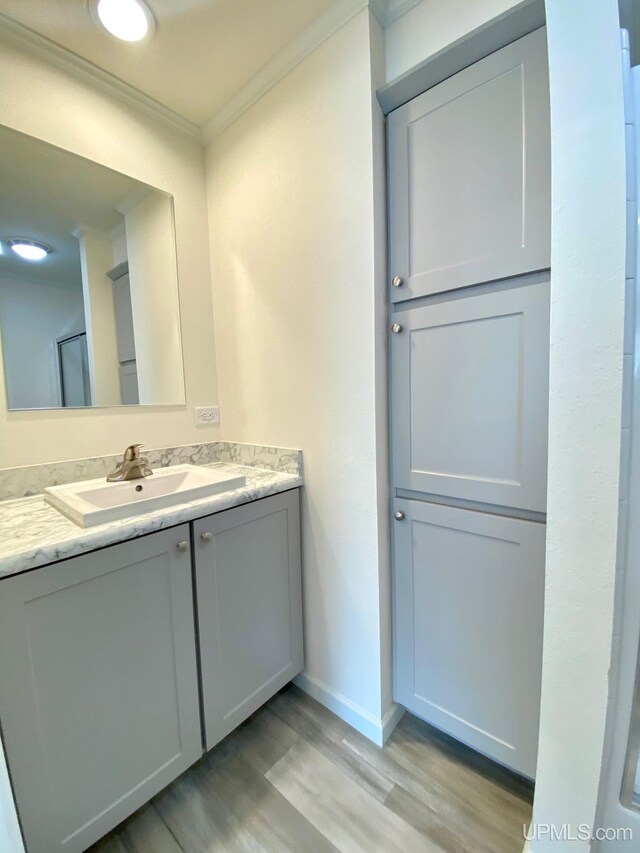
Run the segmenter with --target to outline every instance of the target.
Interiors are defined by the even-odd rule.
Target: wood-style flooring
[[[384,748],[376,746],[294,686],[287,687],[158,796],[91,849],[93,853],[215,853],[219,851],[315,853],[338,850],[347,853],[442,851],[449,853],[522,853],[523,827],[530,820],[532,789],[527,783],[443,735],[406,713]]]

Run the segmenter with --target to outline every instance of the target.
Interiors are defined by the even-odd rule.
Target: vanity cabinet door
[[[201,519],[194,524],[194,537],[199,634],[206,744],[209,750],[303,669],[299,501],[298,490],[292,490]]]
[[[0,581],[0,722],[17,804],[29,853],[82,852],[167,785],[202,755],[202,745],[199,710],[190,549],[178,549],[178,542],[189,543],[189,527],[184,525]]]
[[[407,307],[394,313],[394,320],[402,327],[398,334],[391,334],[393,467],[396,488],[448,498],[546,512],[549,332],[549,281],[539,281],[481,292],[466,291],[414,308]]]
[[[428,722],[505,765],[529,777],[535,776],[539,717],[542,652],[545,543],[545,524],[422,502],[395,500],[394,510],[405,515],[394,523],[394,699]]]
[[[395,302],[548,268],[550,264],[550,142],[548,76],[545,30],[541,29],[518,40],[442,82],[391,113],[388,120],[389,220],[390,275],[404,279],[400,287],[389,286],[391,302]]]

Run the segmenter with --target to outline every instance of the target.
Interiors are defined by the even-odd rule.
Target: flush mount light
[[[51,247],[41,242],[24,238],[12,238],[5,241],[12,251],[24,260],[31,261],[39,261],[43,259],[52,252]]]
[[[89,0],[89,11],[95,23],[110,35],[122,41],[129,42],[138,42],[150,39],[155,31],[155,20],[149,8],[143,0]]]

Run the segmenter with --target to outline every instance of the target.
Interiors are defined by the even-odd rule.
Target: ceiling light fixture
[[[11,250],[21,258],[28,261],[39,261],[43,259],[52,252],[51,247],[41,242],[24,238],[12,238],[5,241]]]
[[[151,11],[143,0],[89,0],[89,11],[95,23],[110,35],[122,41],[129,42],[136,42],[145,41],[151,38],[155,31],[155,20]]]

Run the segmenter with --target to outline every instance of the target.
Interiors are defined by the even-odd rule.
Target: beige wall
[[[381,125],[377,119],[375,163],[369,16],[365,10],[327,40],[209,146],[207,153],[208,188],[223,438],[303,448],[307,486],[303,500],[304,579],[307,685],[344,715],[351,713],[356,725],[378,725],[390,702],[388,654],[389,573],[387,520],[388,504],[384,331],[384,257],[376,256],[375,234],[381,223],[374,215],[374,185],[380,185]]]
[[[170,403],[184,402],[184,391],[180,329],[180,312],[176,282],[176,265],[175,246],[169,237],[174,229],[171,197],[152,191],[125,213],[127,251],[136,356],[136,368],[140,403],[159,401]]]
[[[135,109],[113,99],[60,70],[4,41],[0,41],[0,77],[3,89],[0,104],[0,123],[74,152],[168,192],[174,196],[183,347],[185,363],[186,407],[45,412],[31,413],[7,413],[3,381],[0,385],[0,466],[118,452],[134,440],[155,446],[215,440],[219,433],[218,427],[195,427],[192,406],[217,404],[217,398],[203,150],[198,143],[187,139],[148,118]]]
[[[107,237],[98,235],[83,229],[74,232],[79,242],[83,289],[83,296],[88,359],[92,404],[100,406],[121,404],[121,399],[113,290],[113,285],[106,273],[112,266],[112,241]]]

